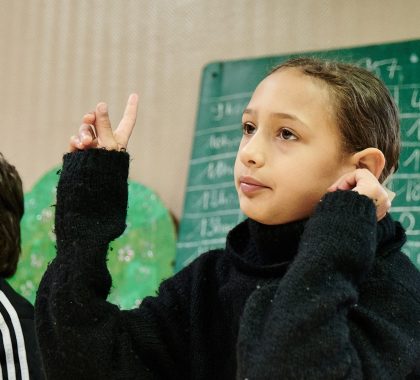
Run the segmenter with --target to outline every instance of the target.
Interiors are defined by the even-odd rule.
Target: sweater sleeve
[[[123,311],[105,300],[111,288],[111,278],[106,266],[106,258],[109,243],[124,231],[127,205],[127,182],[129,159],[128,153],[100,150],[91,150],[71,153],[64,156],[63,166],[57,190],[57,197],[55,226],[57,241],[57,256],[49,265],[39,287],[35,306],[37,331],[47,377],[53,379],[145,379],[178,378],[183,364],[176,352],[185,352],[174,347],[174,342],[184,342],[187,337],[180,335],[187,330],[182,324],[184,320],[181,308],[180,291],[171,285],[173,281],[161,287],[159,297],[149,297],[135,310]],[[178,314],[170,316],[173,306],[177,305]],[[160,332],[165,328],[169,331],[165,338]]]
[[[238,341],[238,379],[258,380],[279,378],[290,379],[404,379],[413,369],[415,361],[420,356],[420,303],[415,291],[420,285],[418,272],[405,256],[397,251],[387,257],[375,258],[377,225],[374,205],[371,200],[352,191],[339,191],[325,195],[308,222],[303,233],[296,258],[281,281],[256,290],[251,294],[244,311]]]

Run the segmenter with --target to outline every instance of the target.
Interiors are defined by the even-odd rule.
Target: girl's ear
[[[356,168],[364,168],[369,170],[378,180],[383,170],[385,165],[385,158],[381,150],[374,148],[367,148],[363,150],[356,153],[352,156],[352,161]]]

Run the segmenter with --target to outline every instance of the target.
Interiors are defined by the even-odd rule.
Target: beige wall
[[[0,0],[0,150],[20,169],[27,191],[46,170],[60,163],[62,154],[66,149],[69,136],[77,130],[81,116],[101,100],[109,102],[112,121],[118,121],[128,93],[138,91],[141,97],[140,115],[129,149],[132,155],[131,177],[154,189],[177,217],[181,214],[198,98],[200,77],[203,66],[210,61],[260,56],[420,38],[420,0],[134,0]]]

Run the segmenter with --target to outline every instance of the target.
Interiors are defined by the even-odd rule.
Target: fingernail
[[[393,202],[391,201],[395,198],[396,194],[396,193],[392,191],[385,187],[384,188],[384,189],[386,192],[390,201]]]
[[[98,106],[98,110],[101,112],[106,113],[108,110],[107,104],[105,103],[100,103]]]
[[[84,132],[81,137],[82,141],[91,140],[92,138],[93,137],[89,134],[85,134]]]
[[[129,104],[134,104],[136,103],[138,99],[138,95],[135,93],[134,93],[130,95],[128,101]]]

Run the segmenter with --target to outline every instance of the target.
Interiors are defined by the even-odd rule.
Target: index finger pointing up
[[[128,146],[127,145],[136,121],[138,104],[138,95],[134,93],[129,96],[125,110],[122,118],[114,134],[118,144],[124,147]]]

